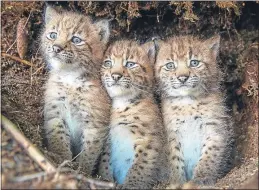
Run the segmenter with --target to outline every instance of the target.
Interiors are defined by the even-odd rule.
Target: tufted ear
[[[99,29],[99,34],[101,37],[101,41],[105,43],[105,44],[109,42],[108,41],[110,36],[110,29],[109,20],[105,19],[103,19],[95,23],[96,25]]]
[[[144,44],[142,46],[146,53],[147,53],[148,57],[152,64],[154,64],[157,50],[156,43],[154,41],[151,41],[147,42]]]
[[[206,40],[204,41],[206,42],[204,42],[206,46],[210,48],[213,53],[214,56],[217,57],[219,51],[220,43],[220,35],[214,35],[214,36]]]
[[[50,20],[58,16],[59,14],[54,8],[48,5],[45,10],[45,17],[44,18],[45,24],[48,24]]]

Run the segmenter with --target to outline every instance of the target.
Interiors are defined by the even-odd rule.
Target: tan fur
[[[117,181],[116,176],[120,175],[115,171],[114,167],[129,160],[133,160],[132,164],[123,182],[118,184],[118,188],[137,189],[148,189],[158,182],[164,170],[162,170],[163,154],[163,127],[159,111],[152,94],[153,82],[153,76],[152,65],[154,61],[154,50],[150,49],[148,44],[140,46],[135,41],[118,41],[111,45],[106,52],[105,59],[113,62],[112,68],[103,67],[102,72],[102,80],[112,100],[112,109],[109,138],[105,151],[101,159],[99,174],[105,179],[112,181]],[[124,147],[127,151],[121,153],[114,158],[115,153],[111,150],[119,150],[120,144],[127,142]],[[137,64],[136,68],[127,68],[125,65],[128,60]],[[119,158],[127,154],[133,149],[133,155],[128,157],[124,160]],[[121,76],[117,83],[113,79],[113,73]],[[114,140],[118,138],[122,139],[118,143]],[[120,159],[115,163],[112,162],[117,159]]]
[[[46,84],[44,112],[44,129],[48,150],[58,165],[65,160],[70,160],[75,156],[79,154],[77,160],[81,168],[85,174],[90,174],[93,172],[97,159],[101,152],[104,140],[108,132],[109,114],[110,106],[109,99],[106,92],[102,87],[99,73],[100,65],[107,39],[101,38],[100,32],[102,28],[98,23],[94,23],[87,17],[79,14],[68,12],[58,13],[52,7],[47,7],[45,18],[46,23],[42,36],[42,51],[47,63],[51,65],[51,70],[49,74],[49,78]],[[80,45],[72,43],[73,36],[79,37],[84,42]],[[56,39],[49,38],[50,32],[57,32]],[[61,48],[61,51],[55,51],[55,47]]]
[[[219,80],[221,75],[217,67],[216,60],[219,47],[219,37],[215,36],[203,42],[197,38],[190,36],[168,38],[165,42],[161,42],[160,45],[155,67],[156,76],[158,83],[158,89],[161,94],[163,121],[165,125],[168,138],[169,148],[169,152],[168,156],[171,175],[171,184],[182,184],[189,180],[195,184],[204,185],[210,185],[215,183],[218,178],[222,177],[228,169],[227,162],[231,153],[232,135],[231,120],[227,114],[223,96],[219,88]],[[196,60],[200,61],[197,67],[190,67],[190,60]],[[176,67],[168,70],[166,63],[173,62]],[[181,83],[182,78],[187,81]],[[190,171],[194,172],[190,179],[191,174]]]

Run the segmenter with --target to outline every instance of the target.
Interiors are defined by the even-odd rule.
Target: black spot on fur
[[[129,110],[129,107],[126,107],[124,111],[122,112],[127,112],[125,111]]]
[[[64,134],[66,132],[62,131],[58,131],[57,134]]]
[[[79,87],[75,89],[80,92],[83,90],[81,89],[83,88]]]
[[[210,122],[206,123],[206,125],[217,125],[217,123],[215,122]]]
[[[63,128],[63,125],[59,124],[58,123],[57,128]]]
[[[64,101],[65,99],[65,97],[63,96],[57,99],[60,101]]]
[[[175,149],[179,151],[180,151],[180,150],[179,146],[175,146]]]
[[[127,125],[128,123],[123,122],[119,122],[118,125]]]
[[[135,116],[134,119],[139,120],[139,117],[137,116]]]
[[[197,119],[202,117],[198,116],[195,116],[194,119],[197,120]]]

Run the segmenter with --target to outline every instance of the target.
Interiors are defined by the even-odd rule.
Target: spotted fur
[[[160,43],[155,68],[156,78],[158,82],[158,87],[161,97],[163,118],[168,138],[169,148],[169,152],[168,156],[171,175],[170,180],[172,184],[182,184],[190,180],[195,183],[201,185],[210,185],[215,183],[217,179],[223,176],[229,168],[227,163],[229,160],[232,144],[232,130],[231,119],[227,113],[227,110],[224,104],[224,96],[219,87],[219,82],[222,77],[216,63],[220,40],[219,36],[215,36],[207,40],[203,41],[191,36],[182,36],[178,37],[172,37]]]
[[[150,43],[141,46],[133,41],[127,41],[125,40],[116,42],[109,47],[106,52],[102,70],[102,80],[108,93],[112,99],[112,106],[109,139],[101,159],[99,174],[105,179],[119,183],[117,188],[136,189],[149,189],[159,181],[160,175],[166,170],[161,170],[163,159],[163,127],[158,107],[154,101],[152,89],[153,85],[153,75],[152,64],[154,61],[154,50],[152,44],[150,49]]]
[[[49,153],[57,164],[61,163],[65,160],[71,160],[74,156],[78,155],[77,160],[81,168],[85,174],[91,174],[94,169],[97,159],[101,152],[104,140],[108,132],[109,115],[110,105],[109,98],[106,92],[102,87],[99,72],[103,55],[109,34],[108,22],[104,21],[93,23],[88,17],[78,14],[70,12],[65,12],[59,13],[51,7],[47,7],[45,15],[45,27],[42,36],[42,52],[46,61],[51,67],[48,80],[46,84],[44,112],[44,126],[45,136]]]

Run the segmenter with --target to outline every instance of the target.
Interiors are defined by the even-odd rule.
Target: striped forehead
[[[131,50],[131,43],[127,42],[116,42],[116,43],[112,45],[110,50],[109,53],[111,57],[124,57],[128,58],[129,55]]]
[[[179,39],[176,41],[169,41],[168,43],[170,47],[170,51],[169,51],[171,55],[170,55],[172,59],[184,59],[191,58],[193,50],[192,44],[190,42],[182,40],[183,39]]]
[[[51,27],[54,29],[61,31],[65,31],[69,33],[76,33],[80,34],[84,32],[87,27],[83,27],[87,24],[89,23],[83,18],[85,17],[79,16],[74,16],[72,20],[71,17],[67,16],[64,16],[59,19],[56,20],[56,22],[53,22]]]

